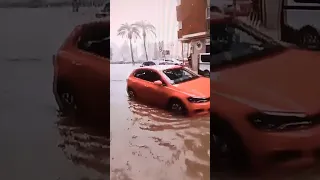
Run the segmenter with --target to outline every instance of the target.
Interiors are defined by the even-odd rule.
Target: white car
[[[183,65],[183,62],[173,58],[171,59],[164,59],[160,60],[159,65]]]
[[[198,74],[208,77],[210,76],[210,64],[211,58],[210,53],[200,53],[198,56],[199,61],[199,65]]]

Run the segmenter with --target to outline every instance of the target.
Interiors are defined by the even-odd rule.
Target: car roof
[[[155,66],[150,66],[137,68],[137,70],[142,69],[149,69],[159,71],[167,70],[168,69],[181,68],[181,66],[177,65],[153,65]]]

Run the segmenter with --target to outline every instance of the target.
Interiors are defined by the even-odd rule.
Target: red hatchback
[[[208,78],[202,77],[183,67],[175,65],[159,65],[155,66],[150,66],[138,68],[132,72],[127,81],[127,90],[129,97],[138,99],[143,101],[160,107],[169,109],[175,113],[193,115],[208,114],[210,109],[210,79]]]
[[[109,107],[110,97],[109,93],[110,89],[109,76],[110,63],[109,58],[110,57],[109,22],[102,22],[93,22],[77,26],[66,40],[53,58],[54,74],[53,91],[61,112],[68,114],[72,112],[76,112],[81,114],[81,116],[87,115],[91,118],[100,119],[109,119]]]

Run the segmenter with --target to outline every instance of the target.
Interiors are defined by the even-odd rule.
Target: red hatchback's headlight
[[[310,127],[313,124],[310,118],[308,118],[305,114],[301,113],[295,113],[275,112],[266,112],[262,113],[257,113],[249,115],[248,118],[249,122],[255,127],[260,130],[269,131],[284,131],[293,130]]]
[[[210,100],[210,98],[200,98],[194,97],[191,97],[187,98],[189,102],[194,103],[203,103],[211,101]]]

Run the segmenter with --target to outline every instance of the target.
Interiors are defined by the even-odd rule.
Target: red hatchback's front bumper
[[[299,167],[308,166],[320,161],[320,126],[318,126],[313,128],[288,132],[265,132],[251,133],[254,138],[246,139],[247,145],[251,152],[252,158],[252,163],[257,166],[266,165],[270,166],[271,165],[275,168]]]
[[[198,115],[209,114],[210,110],[210,100],[209,102],[201,103],[189,103],[186,105],[189,113],[191,115]]]

